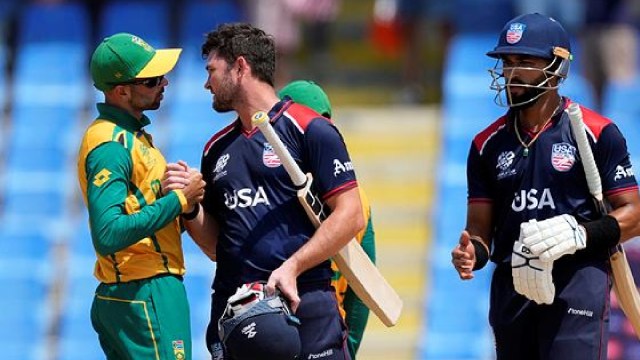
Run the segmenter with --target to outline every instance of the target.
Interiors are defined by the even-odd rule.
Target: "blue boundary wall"
[[[7,286],[0,303],[7,312],[0,342],[5,357],[25,359],[104,359],[90,321],[89,312],[97,282],[93,275],[95,259],[85,206],[81,203],[76,177],[76,156],[82,132],[97,114],[95,102],[103,102],[103,96],[92,89],[88,66],[94,43],[89,15],[82,3],[72,1],[59,4],[33,2],[22,5],[17,17],[15,60],[12,77],[0,73],[0,100],[12,109],[10,118],[4,119],[5,113],[0,114],[0,196],[0,268],[5,270],[0,277]],[[219,114],[211,109],[212,96],[203,87],[206,73],[199,49],[204,33],[222,22],[241,20],[242,15],[232,0],[217,1],[191,0],[185,3],[176,34],[185,50],[176,70],[168,75],[167,99],[159,111],[148,113],[153,122],[149,127],[155,143],[163,152],[168,161],[187,160],[193,167],[199,167],[201,153],[207,140],[235,117],[235,113]],[[97,37],[107,36],[117,31],[128,31],[140,36],[156,47],[170,46],[170,0],[161,0],[150,4],[146,1],[109,1],[98,24]],[[210,286],[216,267],[185,233],[183,240],[187,273],[185,283],[191,307],[194,359],[208,359],[204,336],[210,313]],[[0,55],[7,55],[9,50],[5,43],[0,43]],[[0,56],[0,65],[4,67],[7,57]],[[0,0],[0,8],[7,4]]]

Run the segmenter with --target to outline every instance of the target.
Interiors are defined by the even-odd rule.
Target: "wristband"
[[[621,232],[617,219],[610,215],[606,215],[600,219],[581,224],[584,228],[587,236],[587,247],[590,249],[607,250],[615,246],[619,243]]]
[[[470,237],[470,240],[474,247],[476,260],[473,270],[474,271],[482,269],[487,263],[489,259],[489,254],[486,245],[482,242],[481,238],[477,236]]]
[[[182,219],[185,220],[189,221],[195,219],[198,214],[200,210],[200,205],[199,203],[195,205],[194,209],[190,212],[181,214]]]

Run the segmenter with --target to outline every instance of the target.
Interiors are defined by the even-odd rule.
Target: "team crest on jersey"
[[[521,40],[523,33],[526,29],[526,25],[521,23],[512,23],[507,31],[505,36],[507,43],[511,44],[515,44],[519,42]]]
[[[510,167],[512,166],[515,156],[514,151],[506,151],[501,153],[498,157],[496,167],[499,171],[497,178],[499,180],[515,174],[516,170]]]
[[[176,340],[172,342],[172,344],[174,355],[176,360],[183,360],[187,357],[185,356],[184,341],[182,340]]]
[[[576,159],[576,148],[568,143],[557,143],[552,145],[551,163],[556,170],[562,172],[567,172],[572,168],[575,163]]]
[[[275,152],[274,152],[273,148],[269,143],[265,142],[264,144],[262,160],[264,165],[270,168],[275,168],[281,165],[281,162],[279,158]]]

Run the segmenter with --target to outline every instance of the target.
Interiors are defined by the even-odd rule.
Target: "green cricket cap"
[[[278,92],[278,96],[281,98],[288,96],[295,102],[307,106],[311,108],[320,114],[329,118],[331,118],[332,114],[331,104],[327,95],[322,88],[313,81],[303,80],[298,80],[290,82],[286,85]]]
[[[155,49],[139,37],[128,33],[118,33],[104,39],[95,50],[92,56],[90,64],[90,71],[95,87],[102,91],[109,90],[119,83],[125,83],[135,79],[150,78],[164,75],[173,69],[177,62],[182,49],[178,48],[168,49]]]

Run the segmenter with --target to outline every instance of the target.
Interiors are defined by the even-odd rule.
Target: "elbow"
[[[365,223],[365,219],[363,214],[362,211],[358,211],[358,213],[354,216],[353,227],[354,233],[356,234],[363,231],[366,225]]]
[[[111,246],[107,244],[102,243],[99,239],[94,238],[93,242],[95,250],[100,256],[107,256],[115,253],[119,250],[113,246]]]
[[[92,240],[95,251],[101,256],[108,256],[113,254],[121,250],[121,246],[119,246],[118,241],[113,241],[116,239],[123,239],[126,234],[115,234],[111,231],[106,226],[96,231],[91,231]]]

